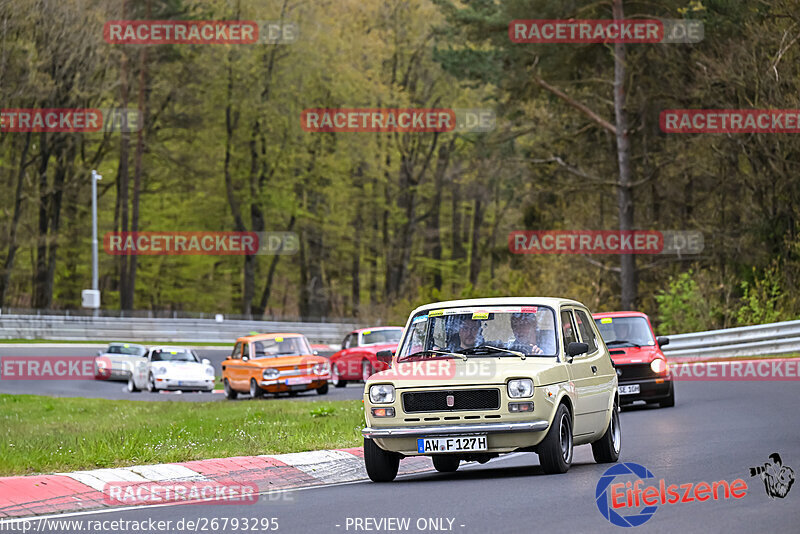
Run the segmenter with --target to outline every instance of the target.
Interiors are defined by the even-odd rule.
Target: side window
[[[237,342],[234,347],[232,352],[230,356],[233,359],[240,359],[241,355],[241,348],[242,344],[241,342]]]
[[[561,310],[562,334],[563,344],[565,352],[570,342],[578,342],[571,313],[567,310]]]
[[[575,310],[575,317],[582,342],[587,343],[589,347],[588,353],[590,354],[596,351],[598,347],[596,337],[591,325],[590,321],[585,312],[579,310]]]
[[[349,348],[349,343],[351,335],[352,334],[348,334],[344,339],[342,343],[342,348],[343,350]]]
[[[346,347],[344,348],[352,348],[357,347],[358,339],[358,333],[353,333],[348,336],[346,343]]]

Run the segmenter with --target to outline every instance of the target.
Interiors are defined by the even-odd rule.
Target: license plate
[[[640,393],[640,387],[638,383],[633,385],[625,385],[619,386],[619,393],[622,395],[632,394],[636,394]]]
[[[486,451],[488,448],[488,441],[486,436],[465,436],[461,437],[425,438],[418,438],[418,453],[460,452],[461,451]]]
[[[307,377],[294,377],[292,378],[286,378],[286,385],[304,385],[309,384],[313,381]]]

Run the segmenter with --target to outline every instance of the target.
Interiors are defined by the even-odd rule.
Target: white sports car
[[[215,370],[208,359],[201,360],[193,349],[182,347],[165,347],[152,347],[147,356],[147,360],[136,367],[128,383],[128,390],[134,392],[145,388],[152,393],[161,390],[186,391],[213,391],[215,382]]]
[[[109,380],[129,380],[134,367],[138,364],[146,361],[147,349],[141,345],[129,343],[114,342],[104,351],[98,351],[98,355],[95,361],[95,378]]]

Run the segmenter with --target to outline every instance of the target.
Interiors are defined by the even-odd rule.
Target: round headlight
[[[371,386],[369,392],[370,401],[373,403],[390,403],[394,402],[395,396],[395,391],[393,386],[389,384],[380,384]]]
[[[279,370],[275,368],[268,368],[263,371],[262,375],[264,379],[276,379],[280,374]]]
[[[666,361],[660,358],[655,358],[650,364],[651,369],[654,373],[659,374],[666,372],[667,368]]]
[[[508,382],[507,390],[510,398],[522,398],[531,397],[533,393],[533,384],[531,379],[513,379]]]
[[[320,364],[316,364],[312,367],[312,371],[314,374],[321,375],[328,374],[330,370],[329,365],[328,363],[318,363]]]
[[[214,369],[211,367],[206,367],[205,370],[206,375],[210,376],[214,376]]]
[[[161,375],[166,373],[167,371],[166,367],[162,367],[164,366],[154,369],[156,370],[154,371],[156,375]]]
[[[98,368],[105,368],[107,364],[105,359],[97,359],[95,363]]]

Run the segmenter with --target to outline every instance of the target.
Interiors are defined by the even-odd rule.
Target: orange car
[[[330,377],[330,367],[327,359],[314,353],[304,335],[294,333],[254,335],[238,338],[231,354],[222,363],[222,376],[226,397],[233,400],[241,393],[249,393],[251,398],[261,397],[265,392],[275,394],[286,392],[293,396],[302,391],[316,390],[318,394],[325,395],[328,391],[328,381]]]

